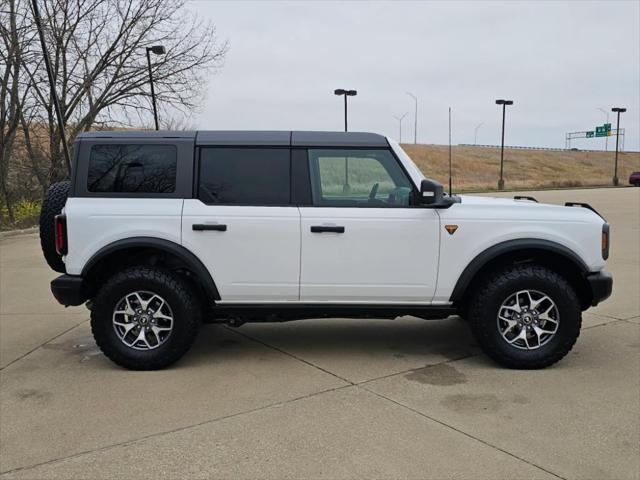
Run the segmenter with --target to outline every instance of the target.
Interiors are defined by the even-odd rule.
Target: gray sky
[[[473,143],[475,125],[484,122],[478,133],[478,143],[497,144],[500,140],[501,111],[494,103],[495,98],[511,98],[516,103],[507,110],[506,145],[563,147],[565,131],[589,130],[605,122],[605,116],[597,107],[625,106],[629,111],[622,116],[621,125],[627,130],[626,150],[640,150],[640,1],[579,2],[349,2],[211,2],[199,0],[189,2],[188,7],[202,17],[214,20],[220,36],[229,40],[231,46],[224,68],[211,79],[202,112],[193,120],[197,129],[300,129],[341,130],[343,126],[343,99],[332,95],[335,88],[358,89],[358,96],[349,98],[349,129],[387,134],[398,139],[398,122],[391,116],[409,112],[403,123],[403,141],[413,141],[413,100],[404,92],[411,91],[419,97],[418,142],[446,144],[448,106],[453,108],[453,143]],[[604,139],[574,141],[577,148],[604,148]],[[609,148],[613,148],[616,140],[610,137]],[[615,129],[614,114],[609,115]]]

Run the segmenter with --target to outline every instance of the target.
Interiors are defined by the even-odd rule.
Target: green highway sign
[[[598,137],[611,136],[611,125],[610,123],[606,123],[601,126],[596,126],[595,129],[595,137]],[[587,135],[587,138],[591,138],[594,136],[592,135]]]
[[[586,134],[586,138],[593,138],[594,136],[594,131],[589,131],[585,132]]]

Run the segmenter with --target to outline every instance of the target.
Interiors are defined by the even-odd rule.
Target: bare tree
[[[208,74],[221,66],[228,47],[227,43],[218,39],[213,25],[200,20],[185,9],[185,0],[40,0],[42,20],[69,142],[80,132],[95,128],[134,127],[149,124],[151,109],[148,72],[146,61],[146,47],[158,44],[166,48],[166,55],[154,55],[152,67],[157,100],[163,114],[187,116],[200,102]],[[30,156],[38,155],[35,145],[46,144],[51,163],[48,176],[52,182],[67,176],[62,150],[61,137],[56,121],[46,73],[41,60],[41,52],[33,41],[21,64],[33,92],[25,98],[30,114],[28,118],[23,115],[23,129],[29,140],[27,147]],[[17,3],[17,17],[30,18],[31,13],[26,0],[1,0]],[[34,167],[41,163],[32,158]]]
[[[14,147],[24,109],[25,100],[28,94],[31,83],[25,80],[22,67],[24,50],[28,47],[29,38],[27,26],[17,14],[18,0],[2,0],[0,11],[0,155],[0,194],[7,208],[9,220],[13,222],[13,212],[9,182],[9,169],[12,159],[15,155]]]

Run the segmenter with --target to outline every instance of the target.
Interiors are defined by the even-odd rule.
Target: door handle
[[[345,231],[345,227],[343,226],[331,226],[324,225],[320,226],[311,226],[310,229],[312,233],[321,233],[325,232],[340,233],[344,233]]]
[[[197,231],[227,231],[227,225],[223,224],[193,224],[192,226],[192,230]]]

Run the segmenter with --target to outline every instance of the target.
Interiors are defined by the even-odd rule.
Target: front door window
[[[377,208],[409,206],[412,189],[410,181],[389,150],[375,149],[368,150],[364,149],[341,150],[337,149],[309,149],[309,155],[313,200],[314,206],[335,207],[373,207]]]

